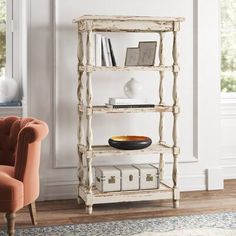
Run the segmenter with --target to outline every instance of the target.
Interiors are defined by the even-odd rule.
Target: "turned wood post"
[[[84,173],[83,162],[83,154],[80,152],[79,147],[83,142],[84,135],[83,128],[83,111],[80,109],[83,109],[84,105],[82,92],[83,90],[83,71],[84,73],[83,64],[84,53],[83,44],[83,34],[78,29],[78,47],[77,51],[78,65],[78,85],[77,89],[78,109],[78,128],[77,133],[78,143],[77,147],[78,157],[78,165],[77,174],[79,183],[78,184],[78,192],[79,190],[79,186],[83,184]],[[82,202],[81,201],[78,193],[78,203]]]
[[[179,69],[178,60],[178,56],[177,35],[177,30],[173,30],[173,48],[172,52],[173,60],[173,89],[172,93],[173,103],[173,130],[172,134],[173,140],[173,158],[174,156],[173,169],[172,175],[173,183],[173,197],[174,207],[178,207],[179,205],[179,196],[178,169],[178,154],[176,150],[178,150],[178,122],[177,124],[179,110],[178,108],[179,106],[178,87],[177,84]],[[179,24],[179,22],[175,22],[175,24]],[[180,27],[174,27],[177,29]]]
[[[92,71],[93,70],[89,69],[87,71],[87,149],[88,151],[92,151],[93,134],[92,131],[92,100],[93,96],[92,89]],[[93,49],[92,42],[92,30],[88,30],[87,33],[87,64],[90,69],[92,66]],[[93,182],[92,174],[92,157],[90,154],[87,158],[88,178],[88,189],[89,193],[92,193],[92,180]]]
[[[163,42],[164,36],[163,32],[159,32],[160,39],[159,50],[159,66],[164,66],[164,53]],[[163,144],[164,141],[163,136],[164,118],[164,113],[162,112],[160,112],[159,118],[159,143],[162,144]],[[159,71],[160,78],[159,87],[159,105],[163,105],[163,85],[164,75],[164,71]],[[159,164],[160,176],[160,180],[163,180],[164,176],[164,167],[165,165],[163,153],[160,153]]]

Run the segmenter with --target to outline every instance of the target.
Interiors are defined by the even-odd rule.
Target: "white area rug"
[[[137,236],[236,236],[236,212],[226,212],[228,213],[211,214],[169,217],[153,218],[134,220],[128,220],[93,223],[83,224],[65,225],[46,227],[36,227],[25,229],[21,229],[17,228],[16,232],[16,236],[114,236],[118,235]],[[6,228],[0,230],[0,236],[7,236],[6,232]]]
[[[176,230],[169,232],[160,233],[156,232],[145,232],[138,234],[132,235],[135,236],[236,236],[236,230],[222,229],[213,228],[211,229],[198,229]]]

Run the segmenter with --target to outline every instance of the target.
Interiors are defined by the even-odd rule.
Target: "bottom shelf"
[[[92,193],[88,192],[85,186],[80,186],[79,189],[79,197],[83,199],[86,205],[100,204],[105,203],[125,202],[138,201],[156,200],[167,199],[173,199],[173,188],[164,183],[160,183],[160,189],[140,190],[125,191],[113,192],[101,192],[94,187]]]

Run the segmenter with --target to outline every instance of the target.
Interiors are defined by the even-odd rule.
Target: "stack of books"
[[[153,107],[156,105],[149,103],[146,102],[146,99],[138,98],[109,98],[109,102],[105,105],[108,107],[117,108],[138,108]]]
[[[117,66],[110,38],[107,37],[100,34],[94,34],[94,65],[97,66]]]

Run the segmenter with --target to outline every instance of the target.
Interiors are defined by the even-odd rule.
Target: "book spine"
[[[110,38],[108,38],[108,42],[110,50],[111,58],[112,62],[112,66],[117,66],[115,58],[114,53],[111,42]]]
[[[109,38],[105,37],[106,44],[108,57],[109,65],[110,66],[112,66],[112,62],[110,48],[109,44],[108,39]]]
[[[109,66],[108,52],[107,49],[105,36],[102,36],[102,53],[104,62],[104,66]]]
[[[101,36],[100,34],[96,34],[95,37],[95,49],[96,47],[95,54],[95,58],[96,64],[94,65],[98,66],[102,66],[102,51],[101,44],[102,44],[101,40]]]
[[[92,60],[92,65],[96,66],[96,35],[94,32],[93,37],[93,41],[92,42],[93,48],[92,49],[93,53]]]

